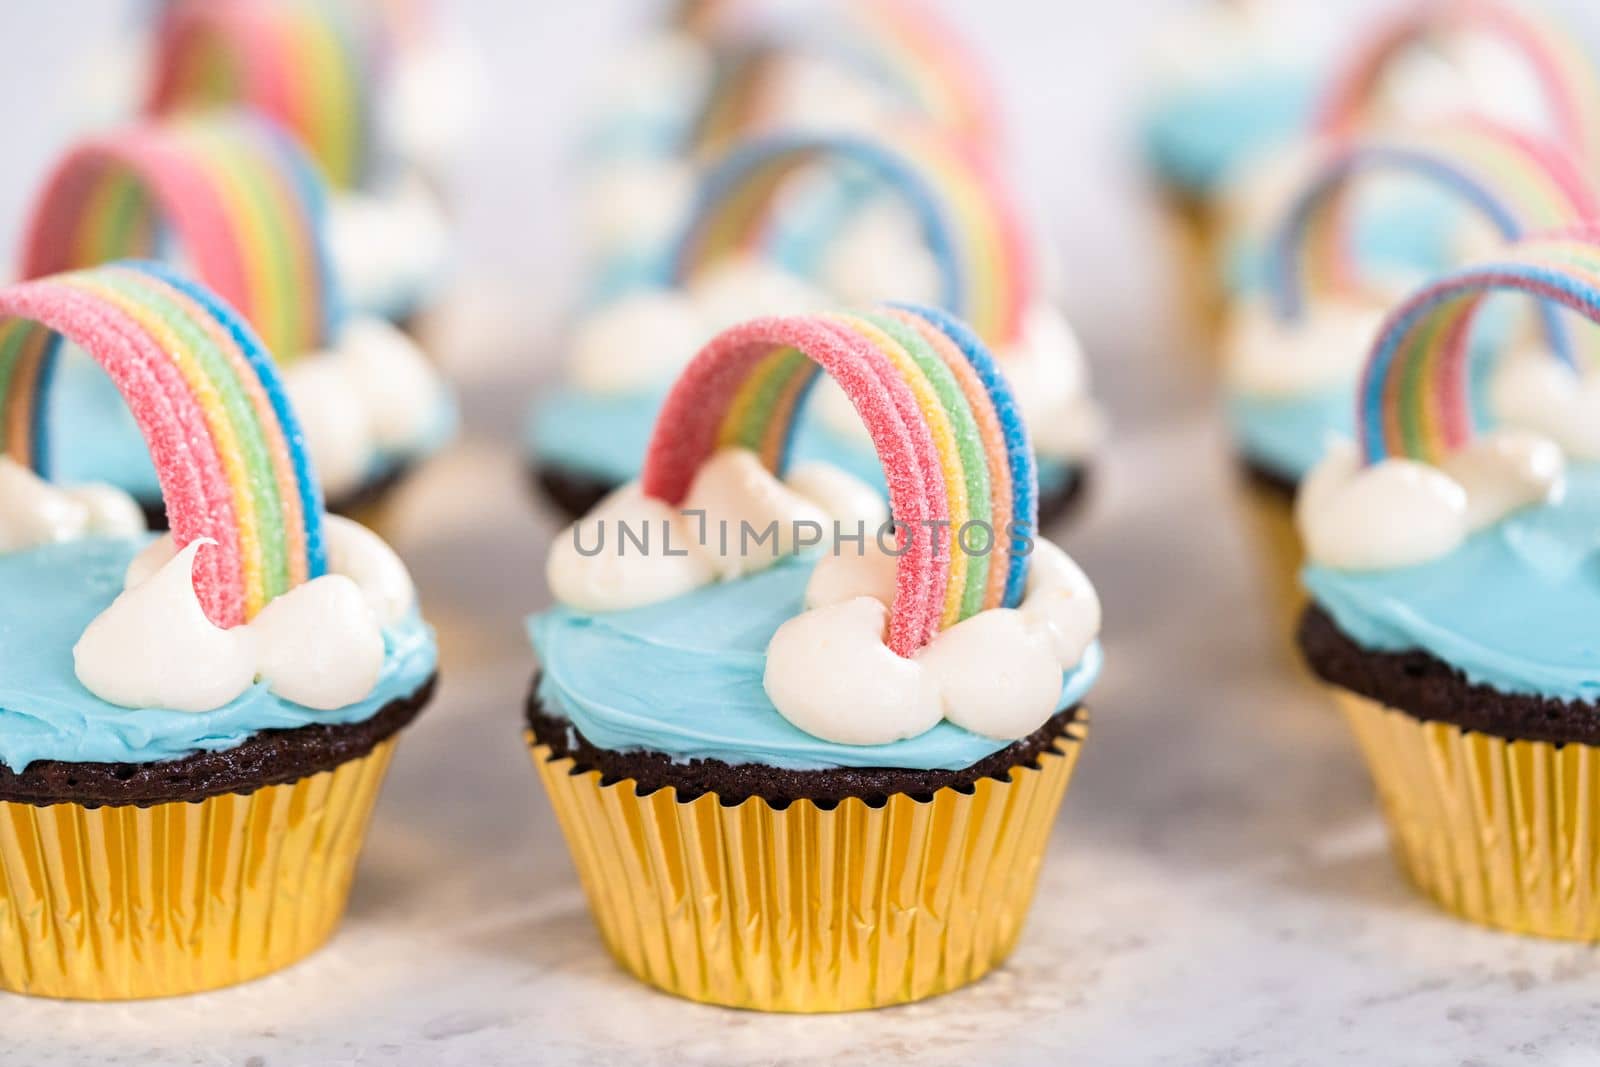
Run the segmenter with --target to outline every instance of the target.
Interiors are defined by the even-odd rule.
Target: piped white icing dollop
[[[358,312],[389,315],[412,311],[420,298],[443,279],[450,263],[450,227],[437,196],[419,175],[409,172],[377,190],[340,192],[330,200],[326,230],[332,267],[346,301]]]
[[[424,39],[398,51],[381,103],[381,120],[385,142],[398,158],[436,177],[448,175],[461,160],[481,128],[491,94],[485,63],[475,44],[461,31],[450,25],[439,25]]]
[[[123,592],[87,627],[73,651],[79,682],[103,700],[126,707],[158,707],[191,712],[209,711],[231,702],[260,680],[281,698],[318,710],[333,710],[366,698],[377,683],[384,661],[383,628],[410,613],[416,600],[409,575],[393,551],[375,535],[347,519],[329,515],[325,528],[331,571],[276,598],[248,624],[230,629],[217,628],[203,613],[192,581],[195,556],[213,541],[199,540],[176,552],[170,534],[156,540],[130,562]]]
[[[841,744],[882,744],[917,736],[944,718],[982,736],[1011,740],[1029,735],[1058,710],[1063,674],[1077,665],[1100,632],[1101,606],[1091,582],[1067,555],[1048,541],[1035,539],[1026,595],[1017,609],[997,608],[981,612],[943,631],[910,660],[895,655],[886,644],[890,607],[895,589],[895,558],[869,545],[864,554],[830,554],[820,560],[807,587],[804,612],[780,626],[768,646],[764,682],[768,698],[790,723],[814,736]]]
[[[890,300],[937,305],[941,294],[941,274],[938,260],[928,248],[919,221],[907,204],[894,198],[878,197],[862,208],[823,253],[819,277],[822,287],[842,303],[853,306],[866,306]]]
[[[1511,355],[1498,366],[1490,383],[1489,402],[1498,420],[1550,437],[1570,456],[1586,460],[1600,459],[1600,375],[1577,372],[1563,364],[1547,351],[1529,347]]]
[[[1384,321],[1384,309],[1373,302],[1331,297],[1312,302],[1301,319],[1290,321],[1279,318],[1263,299],[1254,299],[1238,304],[1229,319],[1223,343],[1226,376],[1230,387],[1240,394],[1269,397],[1288,397],[1306,395],[1355,381]]]
[[[445,387],[436,369],[408,336],[381,318],[354,318],[344,326],[332,350],[308,354],[283,370],[284,383],[303,430],[309,450],[326,492],[335,497],[355,490],[366,480],[378,456],[412,451],[428,437],[438,419]]]
[[[688,160],[668,157],[618,161],[584,178],[580,204],[582,230],[590,252],[600,258],[631,249],[656,247],[671,239],[691,211],[696,187],[695,169]]]
[[[133,537],[146,529],[142,510],[128,493],[108,485],[55,486],[7,456],[0,456],[0,553],[14,552],[42,545],[95,537]]]
[[[1520,430],[1500,429],[1480,437],[1438,467],[1406,458],[1389,458],[1367,467],[1350,441],[1336,441],[1305,480],[1296,503],[1296,521],[1311,560],[1344,570],[1377,570],[1418,565],[1448,555],[1473,532],[1520,508],[1557,498],[1564,488],[1565,465],[1561,450],[1550,440]]]
[[[684,289],[647,289],[624,297],[583,319],[575,329],[570,348],[569,377],[577,388],[600,393],[624,393],[655,388],[673,379],[707,341],[722,329],[761,315],[801,314],[820,309],[827,303],[821,292],[775,265],[753,258],[737,258],[714,266]]]
[[[755,572],[794,552],[831,542],[835,523],[848,534],[864,530],[867,541],[875,537],[879,527],[868,520],[884,515],[872,489],[844,472],[820,464],[799,466],[788,481],[777,480],[748,449],[724,449],[708,460],[696,476],[680,508],[646,496],[634,482],[620,488],[557,537],[546,562],[547,581],[558,602],[586,611],[624,610],[670,599],[712,582]]]
[[[1493,119],[1514,128],[1531,130],[1548,135],[1555,133],[1554,120],[1538,70],[1515,45],[1496,33],[1469,31],[1443,35],[1428,48],[1411,48],[1397,58],[1378,88],[1377,98],[1383,120],[1401,126],[1435,123],[1471,114]]]

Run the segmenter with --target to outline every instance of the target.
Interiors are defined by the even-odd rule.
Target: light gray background
[[[450,5],[479,32],[497,87],[495,121],[463,188],[469,286],[457,307],[447,357],[466,395],[469,435],[406,492],[390,534],[410,560],[443,641],[444,694],[403,743],[371,833],[346,924],[331,947],[289,972],[233,991],[161,1003],[87,1007],[0,996],[0,1063],[405,1064],[1036,1063],[1587,1063],[1600,1054],[1600,970],[1593,950],[1482,932],[1434,913],[1392,867],[1364,772],[1341,721],[1288,666],[1268,626],[1206,381],[1179,331],[1153,220],[1145,213],[1123,139],[1138,41],[1168,6],[1149,0],[947,0],[993,64],[1007,102],[1019,179],[1067,265],[1062,299],[1083,334],[1117,427],[1089,515],[1061,538],[1099,583],[1106,604],[1108,665],[1086,754],[1064,810],[1024,944],[1008,967],[975,988],[925,1004],[867,1015],[802,1019],[732,1013],[678,1002],[638,987],[605,958],[518,735],[518,711],[532,668],[519,620],[544,602],[540,561],[553,525],[525,497],[513,441],[523,405],[552,366],[571,263],[560,165],[579,116],[569,107],[645,6],[620,0],[464,0]],[[0,248],[13,248],[19,209],[66,132],[68,71],[87,41],[113,34],[128,5],[110,0],[7,1],[0,25],[9,45],[0,72],[8,135],[0,175]]]

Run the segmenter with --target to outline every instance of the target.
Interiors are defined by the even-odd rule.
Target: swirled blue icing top
[[[1600,700],[1600,500],[1600,464],[1569,467],[1567,492],[1561,502],[1524,509],[1474,534],[1451,555],[1422,565],[1381,571],[1345,571],[1312,564],[1302,579],[1313,598],[1348,636],[1365,649],[1384,652],[1421,650],[1462,671],[1470,681],[1505,692],[1579,701]]]
[[[384,631],[385,659],[378,685],[365,700],[334,711],[318,711],[280,699],[260,683],[223,708],[198,714],[164,709],[131,709],[109,704],[87,691],[76,678],[72,650],[85,628],[119,594],[127,565],[146,539],[91,539],[0,555],[0,708],[0,763],[18,772],[34,761],[149,763],[235,747],[260,730],[365,721],[390,701],[413,694],[436,670],[437,652],[434,634],[415,611],[401,623]]]
[[[1355,428],[1355,387],[1353,383],[1298,396],[1265,396],[1236,393],[1226,399],[1226,412],[1238,452],[1250,465],[1292,484],[1299,482],[1321,458],[1333,433],[1353,440]]]
[[[842,745],[813,737],[783,719],[762,688],[766,647],[779,625],[799,613],[813,561],[789,558],[756,575],[707,587],[663,603],[626,611],[595,614],[560,607],[529,619],[529,633],[542,669],[539,694],[548,712],[567,721],[592,744],[613,751],[660,751],[678,760],[713,759],[735,764],[756,763],[795,771],[855,767],[958,771],[1007,746],[1008,742],[979,736],[945,721],[916,737],[884,745]],[[1095,683],[1103,659],[1098,643],[1064,679],[1061,708],[1077,704]]]
[[[54,368],[54,378],[45,396],[49,446],[49,479],[64,484],[103,482],[119,487],[145,504],[161,500],[159,482],[145,442],[122,396],[106,374],[91,358],[71,346],[64,346]],[[458,418],[455,401],[447,391],[440,391],[435,415],[424,435],[404,451],[381,452],[372,458],[368,480],[373,483],[402,464],[434,453],[454,437]]]
[[[541,464],[550,464],[609,483],[621,484],[637,478],[665,392],[602,394],[572,389],[556,389],[546,394],[534,408],[524,427],[524,447],[530,459]],[[872,448],[833,431],[816,419],[803,419],[794,441],[794,462],[815,461],[829,463],[878,488],[885,487],[881,467]],[[1039,457],[1040,492],[1050,494],[1065,485],[1071,473],[1069,462],[1044,456]]]
[[[1249,159],[1294,137],[1306,128],[1317,90],[1317,79],[1312,72],[1265,68],[1237,71],[1231,76],[1208,84],[1177,86],[1158,93],[1144,108],[1140,134],[1144,153],[1156,175],[1166,184],[1202,197],[1215,192]]]

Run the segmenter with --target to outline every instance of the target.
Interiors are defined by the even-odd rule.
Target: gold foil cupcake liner
[[[343,913],[360,846],[395,744],[391,737],[367,755],[326,772],[244,794],[226,794],[195,802],[92,808],[77,804],[41,806],[0,801],[0,990],[41,996],[93,1000],[148,998],[195,992],[239,983],[282,968],[310,954],[330,937]]]
[[[1274,633],[1281,638],[1282,653],[1298,664],[1300,659],[1294,635],[1308,600],[1300,581],[1300,573],[1305,563],[1304,549],[1294,520],[1292,500],[1285,493],[1240,474],[1238,491],[1240,503],[1255,548]]]
[[[1227,295],[1223,276],[1222,259],[1225,230],[1220,211],[1200,198],[1169,192],[1162,195],[1162,210],[1170,261],[1178,272],[1176,281],[1187,334],[1192,342],[1183,355],[1214,369],[1221,364],[1221,340],[1227,313]]]
[[[1001,963],[1015,945],[1032,898],[1052,825],[1077,759],[1087,722],[1080,721],[1031,767],[1014,767],[1005,780],[982,779],[969,790],[946,788],[920,799],[897,793],[877,807],[853,797],[828,810],[804,799],[779,809],[756,797],[730,806],[711,793],[682,803],[670,787],[639,797],[632,779],[603,785],[599,771],[575,771],[572,758],[557,759],[529,733],[534,762],[548,791],[604,942],[619,963],[639,979],[671,994],[713,1004],[766,1011],[813,1012],[859,1010],[919,1000],[972,983]]]
[[[1525,934],[1592,941],[1600,937],[1600,746],[1505,740],[1443,723],[1425,721],[1343,690],[1335,690],[1372,773],[1389,825],[1398,861],[1411,880],[1445,910],[1476,923]]]

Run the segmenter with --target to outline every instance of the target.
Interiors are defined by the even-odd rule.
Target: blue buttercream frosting
[[[49,480],[63,484],[102,482],[117,486],[145,504],[161,500],[160,487],[149,450],[122,396],[105,372],[88,356],[71,346],[63,346],[45,402],[49,445]],[[438,451],[455,435],[458,417],[455,401],[449,393],[440,393],[437,410],[427,432],[405,452],[386,452],[374,456],[367,481],[375,482],[399,466]]]
[[[1249,158],[1295,137],[1306,128],[1317,91],[1317,81],[1312,72],[1271,69],[1241,70],[1236,76],[1204,86],[1186,86],[1161,93],[1145,108],[1141,134],[1145,155],[1158,176],[1166,183],[1197,195],[1213,194]]]
[[[1355,436],[1355,387],[1353,383],[1298,396],[1256,396],[1238,393],[1227,398],[1226,409],[1238,452],[1253,466],[1291,483],[1298,483],[1315,466],[1324,453],[1331,433],[1353,440]]]
[[[1506,692],[1577,701],[1600,700],[1600,566],[1600,464],[1569,467],[1567,492],[1561,502],[1524,509],[1476,533],[1449,556],[1421,565],[1381,571],[1345,571],[1312,564],[1302,575],[1307,589],[1343,632],[1365,649],[1383,652],[1421,650],[1462,671],[1470,681]]]
[[[259,683],[225,707],[199,714],[163,709],[131,709],[109,704],[87,691],[76,678],[72,650],[85,628],[120,593],[125,569],[146,539],[96,539],[41,547],[0,557],[0,677],[0,763],[18,772],[34,761],[149,763],[235,747],[265,729],[364,722],[393,700],[413,694],[436,670],[437,650],[433,633],[416,612],[384,632],[385,660],[377,686],[365,700],[334,711],[315,710],[280,699]]]
[[[620,484],[637,479],[665,392],[602,394],[564,388],[547,393],[534,409],[524,428],[524,448],[534,462],[553,465],[606,482]],[[811,419],[803,419],[797,432],[792,457],[794,462],[816,461],[831,464],[880,489],[885,487],[881,466],[872,449]],[[1039,456],[1040,492],[1047,495],[1064,487],[1072,471],[1067,461]]]
[[[677,760],[712,759],[734,764],[755,763],[796,771],[848,767],[961,770],[1010,743],[974,734],[946,721],[919,736],[885,745],[843,745],[813,737],[786,721],[768,700],[763,685],[765,650],[778,626],[803,611],[803,594],[814,560],[790,558],[756,575],[710,586],[659,604],[621,612],[588,613],[562,607],[530,618],[527,628],[542,669],[539,694],[548,712],[571,723],[592,745],[610,750],[662,752]],[[1093,686],[1103,663],[1098,643],[1064,679],[1061,708],[1077,704]]]

